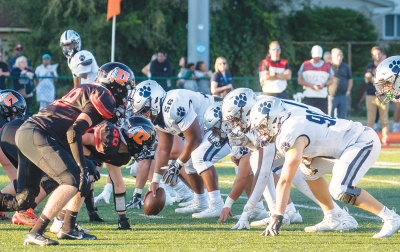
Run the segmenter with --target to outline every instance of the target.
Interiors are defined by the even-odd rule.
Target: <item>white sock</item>
[[[378,215],[381,218],[383,218],[387,216],[396,216],[397,214],[393,211],[392,211],[385,206],[384,207]]]
[[[258,203],[257,201],[256,208],[263,209],[264,209],[264,206],[262,201],[259,201]]]
[[[289,211],[296,212],[296,209],[293,202],[291,202],[291,203],[287,205],[286,210],[285,212]]]
[[[340,205],[335,204],[337,203],[333,201],[334,208],[329,211],[328,211],[323,214],[332,213],[330,214],[335,215],[341,212],[342,211],[344,211],[338,206]]]
[[[144,189],[135,188],[134,192],[134,196],[136,193],[142,194],[142,190]]]
[[[214,190],[216,191],[212,191],[208,193],[210,198],[210,202],[213,202],[221,199],[221,197],[220,190]]]
[[[104,187],[104,191],[110,192],[110,194],[113,190],[113,184],[111,183],[107,183]]]
[[[206,193],[200,194],[198,194],[194,193],[194,200],[200,201],[205,199],[206,195]]]

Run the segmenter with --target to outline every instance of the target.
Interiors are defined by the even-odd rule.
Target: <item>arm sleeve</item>
[[[170,61],[168,59],[168,70],[167,77],[172,77],[172,65]]]
[[[184,74],[184,79],[190,79],[191,76],[192,78],[192,73],[190,71],[186,71],[185,76]]]
[[[150,64],[150,70],[151,76],[155,76],[156,72],[154,61],[153,60]]]
[[[285,67],[285,71],[287,69],[290,69],[290,66],[288,62]]]
[[[210,81],[214,81],[218,83],[217,77],[218,75],[218,73],[216,72],[212,74],[211,79]]]
[[[92,103],[88,103],[84,108],[82,111],[82,113],[84,113],[88,115],[91,119],[92,121],[92,125],[96,125],[100,123],[100,122],[104,120],[102,116],[103,115],[100,115]]]
[[[68,142],[70,146],[71,152],[75,161],[80,169],[87,168],[86,158],[85,158],[83,150],[82,136],[89,128],[89,123],[85,120],[78,120],[68,129],[67,134]]]
[[[347,65],[346,65],[348,73],[348,75],[347,73],[348,79],[352,79],[353,77],[352,78],[352,73],[349,66]]]
[[[170,113],[169,111],[169,116],[173,122],[177,124],[179,128],[182,132],[188,129],[196,118],[198,116],[197,115],[193,109],[193,105],[188,102],[183,102],[178,100],[174,102],[171,106]]]
[[[269,71],[269,67],[264,63],[266,62],[262,62],[261,65],[261,71]]]

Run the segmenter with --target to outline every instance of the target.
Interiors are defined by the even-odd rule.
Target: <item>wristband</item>
[[[228,196],[225,202],[224,207],[225,208],[226,207],[231,208],[231,207],[235,201],[236,200],[234,200]]]
[[[182,167],[186,164],[183,162],[178,158],[176,161],[176,163],[180,165]]]
[[[156,173],[154,173],[153,176],[152,183],[160,183],[160,182],[162,179],[163,175]]]

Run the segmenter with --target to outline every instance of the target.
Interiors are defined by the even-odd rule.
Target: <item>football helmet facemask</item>
[[[222,112],[221,108],[222,106],[222,102],[216,102],[211,105],[207,108],[203,118],[203,122],[204,128],[206,132],[211,131],[211,133],[208,138],[208,141],[214,145],[215,147],[219,149],[226,142],[228,138],[227,139],[228,128],[226,122],[222,122]]]
[[[275,142],[277,136],[281,128],[283,122],[286,118],[287,114],[287,110],[283,102],[279,98],[273,97],[269,97],[262,99],[255,104],[251,110],[250,116],[251,122],[251,130],[253,134],[257,137],[257,141],[256,146],[263,147],[267,146],[270,142]]]
[[[250,128],[250,111],[253,106],[257,101],[257,97],[255,93],[251,89],[247,88],[239,88],[230,92],[224,99],[222,105],[222,121],[227,123],[228,128],[230,132],[235,132],[235,134],[245,133],[249,132]]]
[[[154,144],[156,140],[156,130],[154,125],[147,119],[143,117],[139,116],[134,116],[125,120],[125,122],[120,129],[121,140],[128,146],[128,150],[130,154],[136,160],[140,157],[145,156],[152,151]]]
[[[400,56],[393,56],[386,59],[379,64],[376,70],[374,85],[377,91],[375,94],[382,104],[386,104],[390,101],[396,102],[400,102],[400,76],[399,78],[400,70]]]
[[[17,118],[17,116],[24,117],[26,112],[26,102],[22,95],[17,92],[18,91],[10,90],[3,90],[1,91],[0,92],[0,112],[1,114],[7,122],[11,121]]]
[[[61,35],[60,40],[60,45],[62,49],[64,55],[68,58],[74,57],[73,56],[74,54],[81,50],[81,39],[78,33],[72,30],[67,30]],[[65,46],[73,43],[76,43],[76,45],[74,49],[66,49]]]

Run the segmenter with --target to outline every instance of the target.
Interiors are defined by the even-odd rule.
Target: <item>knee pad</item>
[[[188,174],[193,174],[197,173],[196,169],[195,169],[191,158],[189,161],[185,163],[184,168],[185,168],[185,172]]]
[[[361,193],[361,188],[350,186],[348,186],[346,191],[343,193],[339,199],[341,201],[345,203],[350,205],[354,205],[357,198]]]
[[[43,188],[47,195],[48,195],[56,189],[59,185],[58,183],[51,178],[47,176],[43,176],[41,180],[40,186]]]
[[[19,193],[15,196],[8,194],[0,194],[1,205],[0,206],[1,211],[5,211],[10,212],[15,211],[26,210],[28,209],[36,206],[35,200],[36,194],[31,191],[28,189],[24,189],[23,191]]]
[[[114,192],[113,191],[114,196],[114,200],[115,208],[116,212],[122,212],[126,211],[126,192],[117,194]]]

